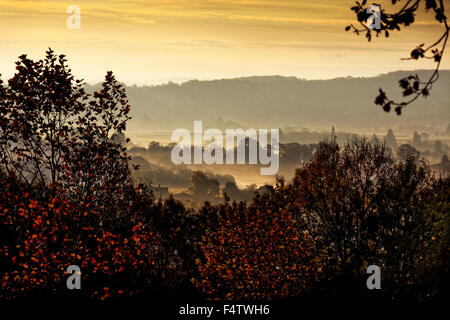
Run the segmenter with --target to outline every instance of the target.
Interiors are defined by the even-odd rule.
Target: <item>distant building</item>
[[[336,142],[337,142],[337,137],[334,125],[333,124],[331,131],[330,136],[329,136],[331,141]]]
[[[413,137],[413,144],[416,148],[417,147],[421,146],[422,142],[422,138],[420,134],[417,133],[417,131],[415,131]]]
[[[378,138],[374,133],[371,139],[371,144],[374,145],[380,144],[380,142]]]
[[[398,148],[397,147],[398,145],[396,139],[392,130],[393,129],[389,129],[385,138],[385,142],[386,146],[392,149]]]
[[[170,193],[169,194],[169,189],[168,187],[164,187],[158,186],[159,187],[152,186],[150,189],[153,193],[156,198],[164,199],[169,197]]]

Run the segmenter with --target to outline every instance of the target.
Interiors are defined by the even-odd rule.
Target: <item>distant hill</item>
[[[441,71],[439,80],[435,85],[430,96],[409,106],[401,117],[385,113],[373,103],[379,87],[383,88],[390,97],[398,98],[401,92],[397,81],[412,73],[425,78],[432,71],[419,70],[415,71],[399,71],[368,78],[355,78],[351,77],[326,80],[306,80],[293,77],[270,76],[202,81],[193,80],[180,84],[169,84],[147,87],[127,87],[127,93],[131,103],[133,118],[130,122],[129,131],[169,130],[179,127],[192,128],[192,120],[202,120],[206,123],[216,123],[218,118],[229,120],[245,125],[257,127],[272,128],[287,126],[306,127],[329,127],[331,123],[342,129],[370,131],[376,128],[412,123],[447,126],[450,118],[450,70]]]

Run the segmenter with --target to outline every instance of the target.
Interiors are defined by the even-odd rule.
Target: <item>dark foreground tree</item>
[[[74,79],[63,55],[57,56],[50,48],[44,60],[34,61],[22,55],[16,65],[16,73],[5,86],[0,78],[0,164],[3,171],[14,181],[16,176],[28,186],[42,187],[44,193],[52,193],[52,188],[59,186],[81,200],[87,196],[95,198],[108,194],[112,194],[128,181],[128,159],[123,145],[112,136],[119,135],[125,130],[130,108],[127,102],[124,89],[117,81],[111,72],[107,73],[101,90],[90,95],[85,92],[84,87],[85,83],[81,80]]]
[[[22,55],[16,65],[17,72],[6,86],[0,80],[0,256],[1,298],[9,298],[68,293],[65,284],[67,266],[78,265],[82,269],[85,288],[84,295],[105,299],[114,295],[132,295],[141,290],[142,285],[152,280],[155,274],[156,256],[160,252],[159,235],[151,226],[144,215],[137,215],[144,205],[151,208],[153,204],[151,196],[142,187],[135,189],[129,176],[128,159],[121,141],[114,138],[125,130],[130,108],[123,88],[109,71],[100,91],[90,95],[85,92],[83,81],[74,79],[63,55],[57,57],[52,50],[48,50],[45,60],[33,61]]]
[[[0,299],[77,296],[102,299],[143,295],[148,299],[165,295],[183,297],[197,293],[200,297],[235,299],[271,299],[301,296],[316,290],[326,294],[347,293],[355,295],[367,295],[366,269],[369,264],[379,265],[382,272],[382,290],[377,293],[388,298],[411,297],[424,300],[445,294],[449,277],[449,179],[435,179],[427,165],[413,157],[406,157],[404,161],[395,162],[386,146],[356,140],[342,147],[333,142],[320,143],[311,161],[298,169],[292,182],[286,185],[281,179],[276,185],[260,188],[252,203],[229,203],[213,206],[207,203],[198,211],[189,210],[173,199],[155,202],[149,186],[132,184],[122,139],[117,138],[125,128],[128,110],[125,93],[109,72],[100,91],[90,96],[84,93],[80,80],[74,80],[62,57],[57,57],[49,50],[46,60],[34,62],[22,56],[18,64],[18,72],[8,84],[0,86],[1,158],[0,177]],[[220,191],[218,182],[198,172],[193,176],[194,192],[214,196]],[[66,268],[75,264],[82,268],[82,291],[73,292],[66,288]]]
[[[448,193],[442,186],[448,184],[448,179],[444,181],[436,180],[432,175],[427,165],[416,158],[410,156],[404,161],[395,163],[388,149],[381,145],[355,140],[342,148],[333,142],[320,144],[312,162],[297,171],[292,183],[286,189],[286,194],[292,214],[311,234],[317,242],[317,250],[326,249],[328,253],[328,260],[324,269],[324,284],[332,292],[356,295],[369,294],[365,284],[367,266],[374,264],[381,268],[383,281],[381,294],[389,298],[400,299],[406,297],[414,297],[420,299],[442,294],[441,280],[448,279],[448,256],[439,249],[429,248],[441,248],[447,240],[449,218],[448,213]],[[430,273],[426,270],[424,261],[432,261],[436,269]],[[440,252],[438,260],[435,252]]]

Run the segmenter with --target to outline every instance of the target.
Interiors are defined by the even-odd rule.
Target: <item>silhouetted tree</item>
[[[104,195],[113,196],[113,190],[119,189],[128,179],[128,157],[121,137],[126,127],[130,107],[127,102],[124,88],[117,81],[111,72],[108,72],[100,90],[90,95],[85,92],[83,81],[75,79],[71,73],[64,55],[57,56],[50,48],[44,60],[35,61],[28,59],[26,55],[20,56],[16,65],[17,73],[8,81],[8,85],[4,87],[0,79],[0,158],[2,169],[11,177],[18,177],[29,186],[38,185],[46,192],[50,192],[52,186],[60,185],[81,199],[88,195],[94,198]]]
[[[219,195],[220,189],[220,185],[217,179],[212,178],[208,178],[208,177],[204,172],[200,171],[194,171],[192,175],[190,180],[192,184],[192,191],[194,195],[199,196],[210,196],[215,197]]]
[[[288,198],[292,200],[297,219],[304,222],[314,237],[317,237],[319,247],[326,248],[329,255],[325,274],[330,285],[336,281],[338,288],[358,290],[356,286],[361,285],[361,280],[364,274],[364,267],[377,260],[377,252],[371,250],[372,242],[376,240],[377,224],[376,202],[377,195],[384,184],[393,173],[393,161],[388,150],[382,145],[372,145],[368,142],[356,140],[344,146],[343,150],[334,142],[320,144],[311,162],[297,171],[292,183],[288,190]],[[346,282],[345,286],[340,281]]]
[[[420,157],[420,152],[418,151],[412,146],[408,144],[404,144],[400,146],[397,151],[397,156],[401,161],[405,161],[409,158],[411,158],[417,161]]]
[[[254,196],[256,194],[257,190],[256,186],[249,186],[246,188],[242,190],[238,188],[235,181],[230,181],[228,182],[227,182],[222,190],[222,194],[227,196],[228,197],[232,200],[237,201],[246,201],[251,200]]]
[[[380,266],[384,273],[383,287],[387,296],[398,299],[407,296],[422,298],[430,297],[438,292],[433,289],[423,289],[429,278],[423,270],[424,266],[422,262],[432,258],[433,253],[428,250],[436,237],[432,231],[435,226],[432,219],[425,214],[428,202],[435,200],[436,182],[425,164],[410,157],[405,161],[396,163],[387,149],[382,145],[373,145],[363,140],[349,143],[341,149],[336,143],[322,143],[310,163],[298,169],[292,183],[286,189],[285,199],[289,199],[288,205],[299,223],[305,225],[317,243],[316,251],[326,247],[328,257],[324,274],[324,282],[328,289],[360,295],[367,292],[365,285],[365,271],[368,265],[373,264]],[[447,225],[447,214],[437,209]],[[436,277],[431,283],[436,286]]]
[[[298,165],[304,161],[309,161],[312,157],[312,152],[307,145],[303,145],[296,143],[289,143],[285,144],[280,144],[280,162],[283,164],[294,164]]]
[[[445,12],[444,0],[408,0],[403,3],[397,0],[391,0],[393,6],[397,5],[401,8],[395,13],[387,13],[382,7],[380,13],[380,28],[376,29],[373,24],[368,26],[368,18],[373,15],[374,11],[369,5],[366,6],[368,0],[363,0],[361,3],[357,1],[355,6],[350,9],[355,12],[360,27],[356,27],[352,24],[345,28],[346,31],[352,30],[356,34],[365,33],[367,40],[371,41],[374,31],[377,37],[383,33],[386,38],[389,37],[390,32],[397,30],[400,31],[401,27],[406,27],[414,24],[416,12],[420,9],[420,5],[423,4],[425,12],[429,12],[433,13],[436,21],[441,24],[444,30],[442,35],[433,43],[427,46],[423,43],[411,51],[410,57],[404,60],[417,60],[423,58],[432,59],[436,62],[436,67],[430,78],[423,82],[416,73],[400,80],[399,84],[403,91],[403,96],[412,98],[401,102],[396,102],[388,98],[385,93],[380,87],[379,94],[375,100],[376,104],[382,106],[384,111],[389,112],[393,106],[397,115],[401,115],[402,109],[422,96],[426,97],[429,95],[433,85],[439,79],[439,70],[448,39],[450,30]]]
[[[83,81],[74,79],[63,55],[56,56],[50,48],[44,60],[33,61],[22,55],[16,65],[17,72],[5,85],[0,81],[0,258],[1,298],[9,298],[47,295],[68,292],[61,284],[67,276],[65,270],[71,264],[79,265],[89,286],[85,287],[85,295],[105,299],[115,296],[136,294],[143,283],[150,282],[154,279],[152,268],[159,253],[159,235],[145,220],[145,215],[136,214],[140,209],[154,205],[151,195],[140,187],[135,189],[131,181],[127,155],[121,139],[117,140],[125,129],[130,108],[127,103],[125,91],[109,71],[100,89],[91,95],[85,93]]]

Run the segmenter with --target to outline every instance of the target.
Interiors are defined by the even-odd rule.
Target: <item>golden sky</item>
[[[380,38],[368,43],[363,36],[344,31],[345,26],[354,21],[354,14],[349,8],[355,3],[350,0],[137,0],[130,1],[116,0],[101,1],[95,0],[48,0],[10,1],[0,0],[0,72],[5,79],[12,76],[18,56],[25,53],[34,58],[42,58],[48,46],[68,56],[69,64],[77,76],[91,83],[101,81],[107,70],[113,70],[120,80],[129,84],[150,84],[174,80],[226,78],[255,75],[281,75],[312,79],[345,76],[369,76],[400,69],[432,68],[434,64],[430,62],[402,61],[416,45],[433,41],[440,36],[441,27],[433,21],[432,15],[421,14],[416,25],[393,35],[388,39]],[[81,30],[68,30],[66,26],[67,15],[66,10],[72,4],[81,8]],[[450,55],[446,55],[442,68],[450,68]],[[387,5],[391,0],[380,0],[381,5]]]

